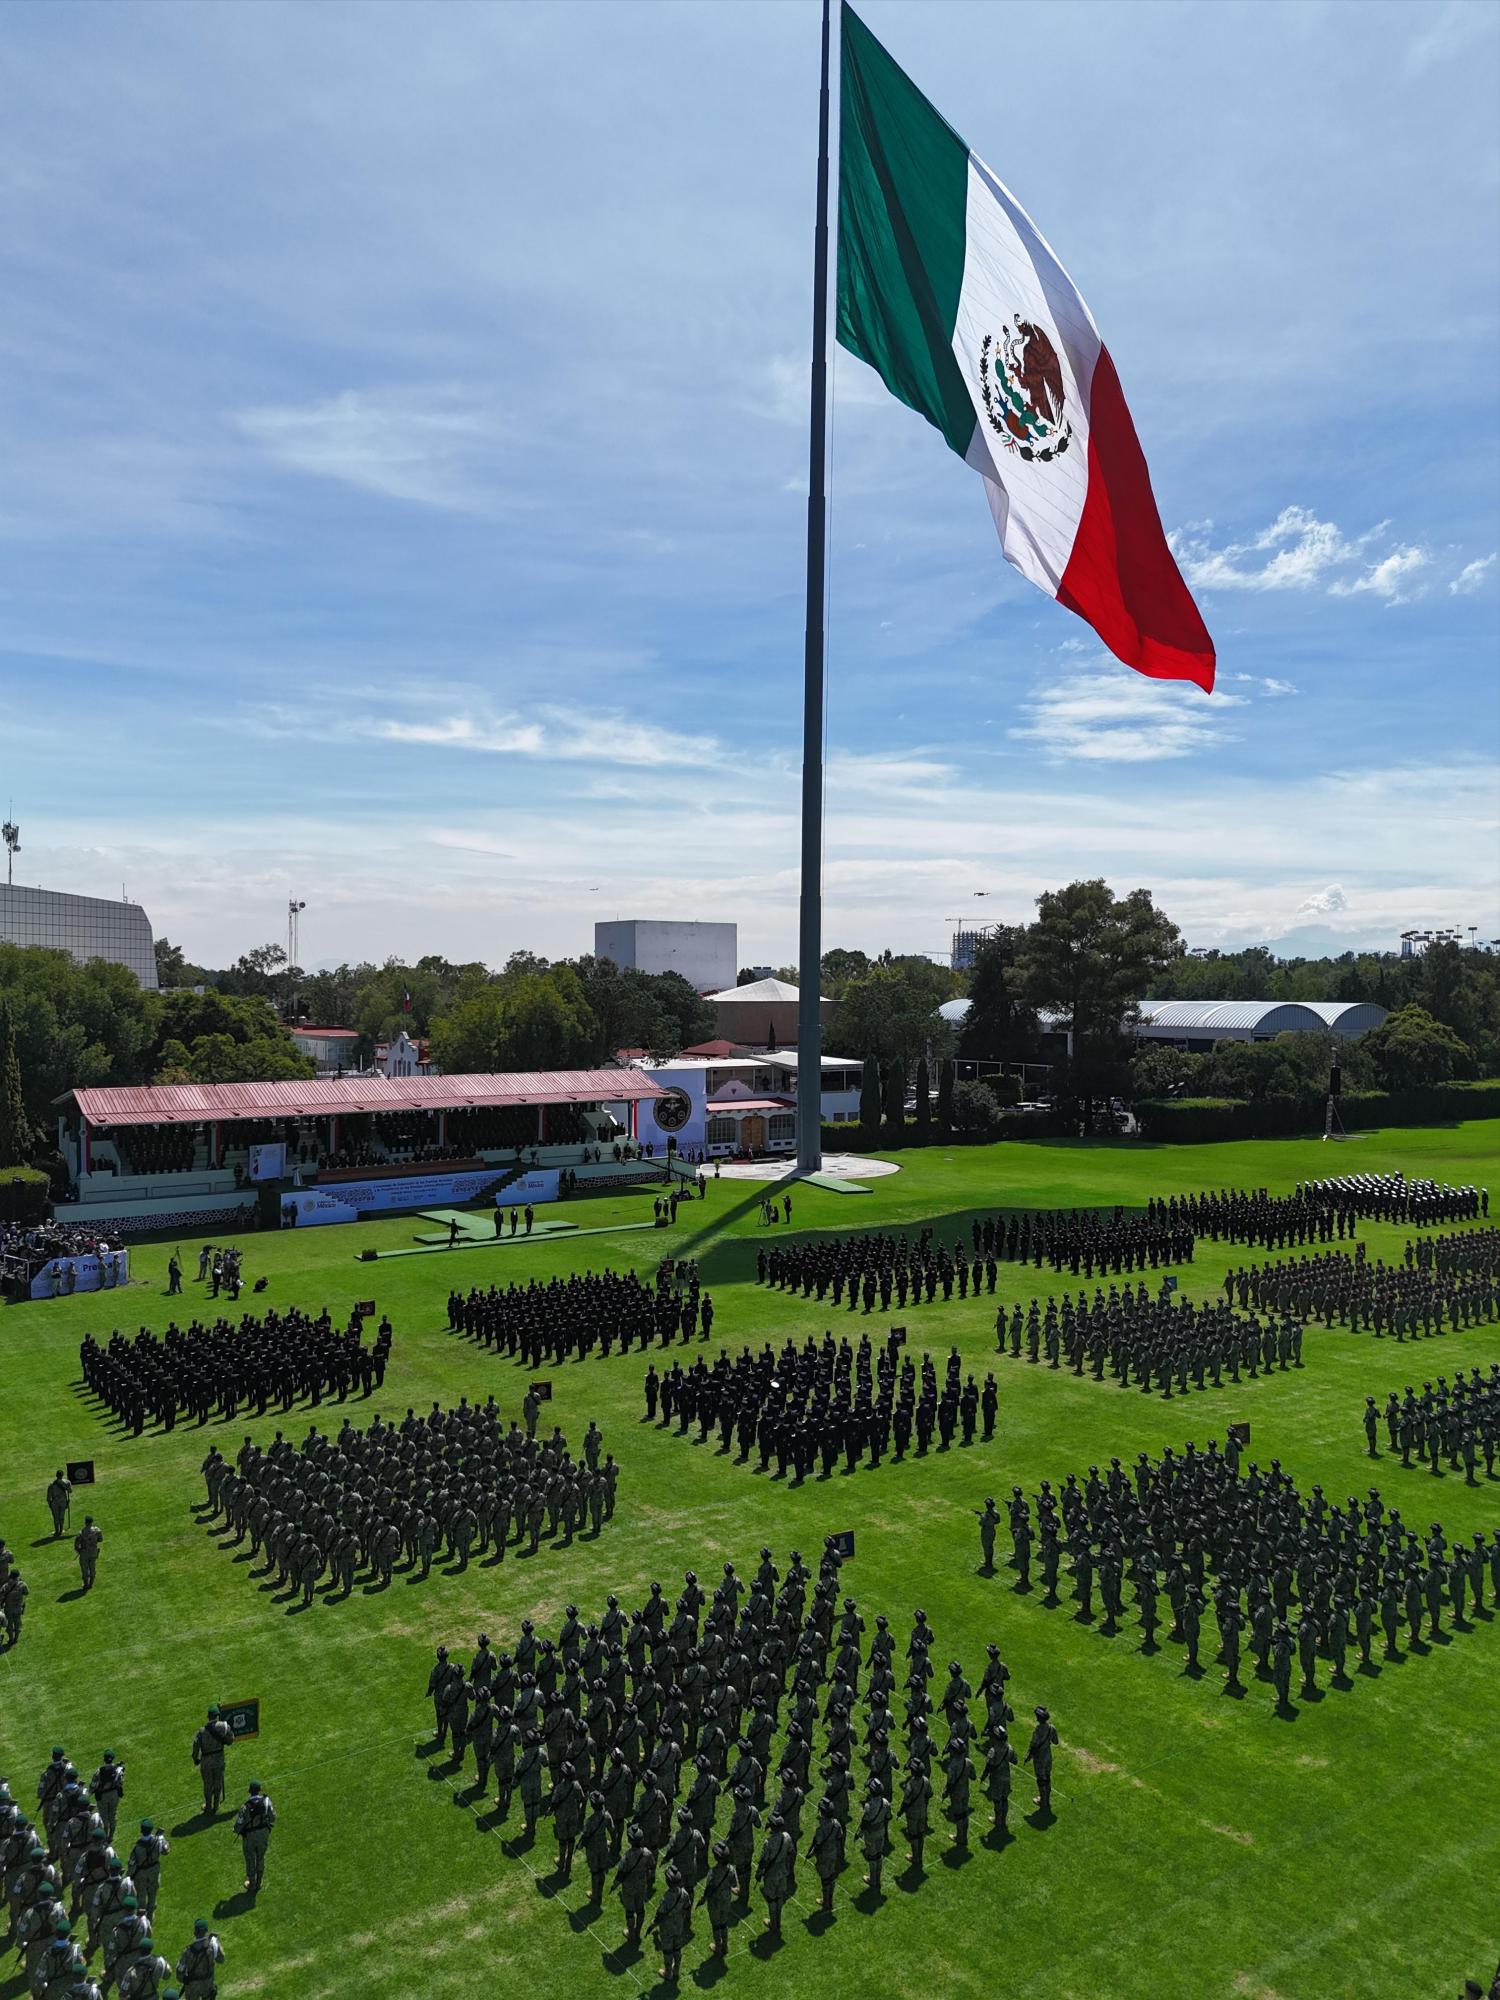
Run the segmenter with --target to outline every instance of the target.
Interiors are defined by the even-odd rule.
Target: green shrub
[[[0,1221],[28,1224],[40,1220],[46,1212],[50,1197],[49,1176],[36,1168],[11,1167],[0,1170]]]

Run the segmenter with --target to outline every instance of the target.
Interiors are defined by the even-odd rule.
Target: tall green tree
[[[915,1086],[915,1122],[919,1135],[924,1138],[929,1134],[931,1123],[930,1079],[928,1058],[925,1053],[918,1059]]]
[[[1073,1104],[1085,1131],[1092,1130],[1095,1103],[1126,1086],[1132,1039],[1127,1029],[1136,1004],[1155,976],[1181,951],[1181,934],[1144,888],[1117,897],[1103,878],[1077,882],[1037,898],[1037,918],[1027,931],[1023,956],[1025,997],[1034,1008],[1054,1010],[1072,1029],[1073,1053],[1060,1078],[1061,1094]]]
[[[952,995],[952,979],[948,970],[920,957],[892,958],[888,956],[845,984],[828,1038],[830,1048],[873,1052],[882,1062],[889,1058],[908,1070],[922,1053],[947,1042],[950,1033],[936,1009]]]
[[[905,1140],[905,1111],[906,1071],[899,1059],[891,1058],[882,1065],[882,1091],[884,1122],[887,1138],[890,1143],[899,1144]]]
[[[1391,1014],[1383,1023],[1361,1036],[1355,1046],[1361,1056],[1371,1064],[1380,1084],[1390,1091],[1431,1085],[1472,1076],[1476,1067],[1471,1049],[1452,1028],[1435,1019],[1424,1007],[1412,1003]]]
[[[861,1131],[866,1140],[872,1140],[877,1135],[881,1119],[882,1099],[878,1058],[872,1052],[866,1055],[863,1065],[860,1094],[859,1119]]]
[[[937,1102],[937,1123],[944,1132],[953,1130],[954,1100],[954,1061],[946,1055],[940,1061],[938,1077]]]
[[[25,1105],[14,1023],[9,1004],[0,998],[0,1168],[29,1165],[32,1155],[32,1133]]]
[[[969,1009],[960,1034],[960,1049],[965,1056],[1009,1062],[1023,1061],[1035,1055],[1037,1028],[1036,1009],[1027,992],[1026,929],[1019,926],[1003,926],[986,936],[978,948],[969,975]]]

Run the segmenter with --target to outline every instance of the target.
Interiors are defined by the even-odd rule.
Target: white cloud
[[[307,405],[269,406],[243,411],[234,418],[239,429],[275,461],[292,469],[341,482],[383,497],[447,509],[482,512],[488,503],[485,458],[491,455],[502,432],[494,408],[452,389],[349,392]]]
[[[1248,542],[1230,543],[1215,550],[1208,541],[1213,522],[1192,524],[1168,537],[1190,584],[1199,588],[1229,588],[1267,591],[1310,588],[1334,568],[1350,560],[1356,552],[1334,523],[1323,521],[1301,506],[1289,506],[1265,529]]]
[[[638,767],[716,766],[723,760],[724,750],[717,737],[676,732],[614,712],[598,712],[552,706],[540,708],[532,719],[510,712],[463,712],[432,720],[385,717],[349,724],[347,732],[384,742],[563,761],[584,761]]]
[[[1039,743],[1050,757],[1129,763],[1179,758],[1231,739],[1221,719],[1224,710],[1243,705],[1243,698],[1219,693],[1207,695],[1187,684],[1156,681],[1122,671],[1104,670],[1078,673],[1038,690],[1022,706],[1031,721],[1008,732],[1012,738]]]
[[[1348,911],[1349,900],[1341,884],[1333,883],[1323,890],[1307,896],[1297,907],[1296,916],[1327,915]]]
[[[1370,559],[1371,548],[1387,534],[1391,523],[1382,521],[1357,536],[1348,536],[1333,522],[1320,519],[1308,509],[1296,505],[1285,507],[1272,523],[1249,540],[1212,546],[1212,522],[1190,524],[1168,538],[1190,585],[1203,589],[1229,589],[1265,592],[1321,589],[1338,598],[1373,593],[1391,606],[1406,603],[1422,593],[1412,579],[1432,561],[1427,551],[1415,545],[1400,545],[1375,561]],[[1266,682],[1267,693],[1292,691]]]
[[[1296,685],[1286,680],[1275,677],[1236,672],[1227,677],[1238,683],[1250,685],[1258,689],[1262,698],[1274,698],[1298,693]]]
[[[1497,555],[1493,553],[1487,556],[1470,561],[1448,584],[1450,595],[1467,595],[1477,591],[1486,574],[1497,559]]]
[[[939,791],[957,776],[955,767],[950,763],[919,755],[835,752],[826,759],[825,772],[828,791],[837,793]]]
[[[1427,554],[1418,547],[1409,545],[1397,549],[1352,580],[1339,579],[1330,584],[1330,595],[1351,596],[1363,593],[1375,593],[1392,606],[1408,602],[1422,593],[1421,587],[1411,587],[1411,579],[1430,562]]]

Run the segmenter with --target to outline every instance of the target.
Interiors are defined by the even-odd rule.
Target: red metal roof
[[[302,1081],[83,1088],[64,1094],[92,1126],[226,1122],[270,1117],[319,1116],[369,1112],[431,1111],[550,1104],[632,1101],[660,1096],[663,1088],[641,1070],[597,1069],[555,1072],[319,1079]]]
[[[745,1112],[777,1112],[795,1110],[795,1100],[781,1097],[753,1098],[730,1096],[716,1099],[711,1097],[705,1102],[708,1113]]]

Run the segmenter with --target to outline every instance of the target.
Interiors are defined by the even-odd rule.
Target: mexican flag
[[[1083,618],[1117,657],[1145,675],[1214,686],[1215,649],[1165,539],[1145,462],[1111,357],[1073,281],[1015,197],[940,116],[846,4],[842,7],[837,338],[878,371],[891,391],[926,418],[982,478],[1007,560],[1047,594]]]

